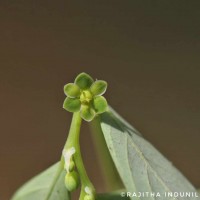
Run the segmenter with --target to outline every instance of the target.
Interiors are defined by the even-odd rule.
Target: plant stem
[[[90,125],[92,132],[95,134],[92,134],[95,145],[97,151],[101,169],[104,176],[105,181],[107,190],[117,190],[123,188],[123,185],[115,166],[110,154],[104,137],[102,131],[100,124],[100,116],[99,116],[94,120],[92,121],[91,126]]]
[[[82,119],[79,112],[75,112],[73,115],[69,133],[68,138],[64,147],[65,150],[72,148],[70,147],[74,147],[76,151],[73,157],[77,170],[79,174],[82,186],[81,191],[80,200],[82,200],[86,194],[84,189],[86,188],[84,187],[89,187],[92,193],[95,194],[95,190],[93,185],[90,180],[85,169],[82,158],[80,150],[80,142],[79,144],[80,131]]]
[[[66,149],[66,150],[72,147],[76,147],[74,146],[78,144],[76,143],[79,143],[79,139],[81,124],[82,120],[80,116],[80,113],[78,112],[74,112],[76,113],[73,113],[72,121],[71,123],[69,132],[67,140],[65,144],[64,149]]]

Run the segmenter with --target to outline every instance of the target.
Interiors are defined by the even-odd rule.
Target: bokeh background
[[[8,200],[16,189],[27,180],[59,159],[66,138],[72,116],[61,108],[64,99],[63,88],[64,84],[72,81],[78,73],[84,71],[99,79],[107,80],[109,84],[107,95],[110,104],[133,125],[170,160],[175,164],[196,187],[200,186],[200,79],[200,1],[171,0],[155,1],[137,1],[133,0],[123,1],[114,0],[90,1],[69,1],[13,0],[0,2],[0,94],[0,200]],[[99,164],[93,147],[90,133],[86,123],[84,123],[81,142],[84,161],[97,190],[101,192],[105,190],[103,179],[99,170]]]

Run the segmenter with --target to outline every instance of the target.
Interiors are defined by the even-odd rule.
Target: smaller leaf
[[[76,112],[80,110],[81,104],[81,103],[79,99],[75,99],[73,98],[67,97],[64,102],[63,104],[63,108],[68,111],[71,112]]]
[[[80,90],[78,86],[76,84],[72,83],[69,83],[65,85],[64,88],[64,93],[69,97],[76,98],[74,97],[79,97],[80,95]]]
[[[64,183],[64,177],[66,173],[63,169],[63,166],[61,162],[58,162],[58,163],[52,166],[45,171],[33,178],[19,189],[14,195],[11,199],[12,200],[69,200],[70,198],[69,192],[67,190]]]
[[[93,103],[95,109],[97,113],[102,113],[106,111],[107,109],[107,103],[106,99],[102,96],[97,96],[99,97],[95,97]]]
[[[94,82],[92,78],[92,77],[85,73],[82,73],[78,75],[75,80],[75,84],[80,87],[80,89],[84,90],[89,89],[93,82]]]
[[[105,92],[107,88],[107,82],[106,81],[98,80],[99,81],[95,81],[92,85],[90,89],[92,93],[94,96],[103,95]]]
[[[93,120],[93,119],[95,116],[95,111],[91,108],[88,106],[82,106],[81,111],[81,117],[85,120],[89,122],[89,121]]]

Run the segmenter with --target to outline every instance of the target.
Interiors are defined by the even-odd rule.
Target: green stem
[[[94,134],[92,134],[95,145],[97,151],[101,169],[103,173],[106,185],[106,187],[108,191],[113,190],[118,190],[124,187],[123,186],[123,185],[116,168],[110,154],[104,137],[103,134],[100,124],[100,116],[99,116],[94,120],[93,120],[90,127],[91,127],[92,132],[94,132]]]
[[[72,147],[76,148],[75,149],[75,153],[73,156],[73,157],[77,170],[79,174],[82,185],[81,190],[80,200],[82,200],[84,197],[86,193],[85,192],[85,187],[89,187],[92,193],[95,194],[95,190],[93,185],[90,180],[88,176],[84,166],[83,161],[80,150],[80,145],[79,141],[80,135],[80,131],[82,119],[79,112],[75,112],[73,115],[73,116],[68,137],[68,138],[64,147],[64,149],[68,150],[69,149]]]
[[[65,144],[64,149],[66,149],[66,150],[72,147],[75,147],[76,144],[79,143],[79,139],[81,124],[82,120],[80,116],[80,113],[78,112],[74,112],[76,113],[73,113],[72,121],[71,124],[67,140]]]

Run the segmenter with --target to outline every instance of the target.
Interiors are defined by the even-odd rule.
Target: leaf
[[[111,192],[113,193],[98,194],[97,195],[97,199],[95,200],[131,200],[127,197],[122,196],[120,192]]]
[[[152,192],[156,194],[159,193],[161,197],[159,198],[146,196],[141,199],[153,199],[171,199],[164,196],[164,192],[191,192],[195,193],[197,191],[195,189],[187,179],[160,153],[147,141],[142,137],[140,133],[133,128],[114,111],[112,110],[101,115],[101,125],[102,129],[107,145],[117,169],[126,188],[128,192],[147,192],[151,193]],[[194,197],[189,198],[185,196],[186,197],[181,197],[183,200],[187,199],[191,199],[199,200],[200,198]],[[140,199],[139,197],[133,197],[130,199]],[[176,198],[170,198],[173,199],[181,199],[178,197]]]
[[[43,172],[32,179],[19,189],[15,194],[11,200],[69,200],[70,198],[69,194],[64,184],[64,179],[65,173],[61,164],[61,162],[58,162]]]

